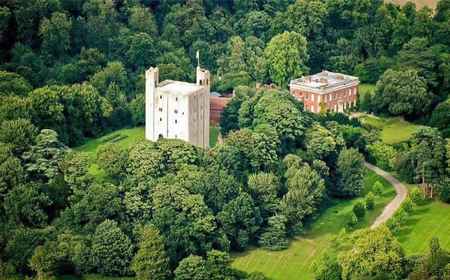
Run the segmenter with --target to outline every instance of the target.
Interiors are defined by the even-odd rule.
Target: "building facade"
[[[200,147],[207,148],[209,145],[209,130],[210,108],[209,93],[210,95],[210,75],[209,71],[197,67],[196,74],[196,83],[167,80],[159,83],[159,72],[158,68],[150,68],[145,73],[146,84],[145,85],[145,117],[146,121],[145,134],[146,139],[156,141],[161,138],[180,139]]]
[[[314,75],[306,76],[290,81],[290,92],[295,98],[304,103],[305,110],[315,113],[330,111],[333,112],[342,112],[355,106],[357,101],[359,80],[357,77],[327,71],[323,71]]]
[[[219,125],[222,114],[225,108],[228,104],[231,101],[232,97],[220,96],[214,95],[210,95],[210,121],[212,125]]]

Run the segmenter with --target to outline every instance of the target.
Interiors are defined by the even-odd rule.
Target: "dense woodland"
[[[357,0],[298,1],[280,0],[190,1],[120,0],[5,0],[0,6],[0,278],[19,274],[46,280],[65,273],[79,275],[94,273],[109,276],[135,276],[139,279],[265,279],[262,274],[247,275],[231,268],[229,252],[246,250],[252,244],[275,250],[286,248],[289,237],[302,232],[304,226],[333,198],[346,199],[361,196],[365,158],[384,168],[394,170],[407,181],[426,184],[443,201],[450,201],[450,146],[443,138],[449,135],[450,104],[447,98],[450,91],[450,0],[441,0],[435,12],[408,4],[401,8],[381,1]],[[223,92],[235,91],[235,96],[225,110],[221,124],[224,142],[206,151],[177,140],[144,141],[125,150],[112,143],[101,146],[95,159],[70,148],[115,129],[144,123],[143,71],[150,66],[160,66],[161,79],[193,80],[197,49],[202,66],[214,73],[214,89]],[[356,232],[340,239],[340,256],[326,255],[317,267],[317,279],[445,279],[450,275],[449,253],[440,248],[437,240],[432,241],[429,255],[406,257],[398,243],[385,226],[375,231]],[[322,69],[358,75],[363,82],[377,83],[376,90],[361,100],[360,109],[380,114],[399,115],[434,126],[417,132],[411,140],[394,148],[377,140],[377,133],[340,114],[310,115],[286,90],[289,79]],[[93,176],[89,169],[94,160],[106,175],[101,178]],[[277,85],[255,88],[256,83]],[[358,217],[354,215],[349,218],[349,226]]]

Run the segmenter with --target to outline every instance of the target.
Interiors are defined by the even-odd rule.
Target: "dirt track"
[[[366,162],[365,165],[367,168],[373,171],[384,178],[392,184],[396,191],[396,195],[394,199],[384,208],[383,212],[379,215],[371,226],[372,229],[386,222],[396,211],[400,206],[407,196],[408,192],[406,186],[399,181],[389,173],[371,164]]]

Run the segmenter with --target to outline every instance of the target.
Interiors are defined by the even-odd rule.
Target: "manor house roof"
[[[354,85],[359,83],[358,77],[337,73],[327,71],[323,71],[314,75],[304,76],[296,80],[291,80],[290,86],[299,87],[306,89],[316,90],[328,90],[336,88],[344,87],[348,85]]]

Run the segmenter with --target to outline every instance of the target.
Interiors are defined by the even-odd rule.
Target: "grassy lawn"
[[[360,117],[360,119],[363,123],[381,130],[381,137],[382,141],[388,144],[394,144],[402,142],[407,140],[419,129],[424,126],[414,124],[406,121],[400,117],[390,117],[392,118],[367,115]]]
[[[424,253],[428,251],[429,241],[434,237],[440,238],[439,239],[441,246],[447,250],[450,250],[450,222],[450,205],[442,202],[438,200],[434,200],[420,206],[416,206],[411,215],[407,219],[406,225],[395,235],[405,250],[406,254],[410,255]],[[409,189],[417,186],[407,184]]]
[[[358,199],[351,200],[333,200],[314,222],[310,223],[307,227],[304,234],[298,236],[291,241],[288,249],[281,251],[274,252],[258,248],[253,248],[242,253],[238,253],[234,254],[233,267],[248,272],[262,272],[268,277],[275,280],[304,279],[313,279],[313,263],[325,250],[331,246],[334,239],[339,232],[345,227],[353,205]],[[375,209],[366,214],[365,218],[358,224],[357,228],[368,227],[382,211],[385,205],[395,196],[395,192],[389,183],[374,173],[369,171],[365,178],[365,193],[369,191],[376,180],[383,182],[384,190],[382,195],[376,199]]]
[[[408,255],[427,252],[429,243],[432,237],[436,237],[439,238],[440,243],[443,248],[450,250],[450,205],[439,201],[434,201],[416,208],[408,219],[406,223],[407,226],[401,230],[397,235],[397,237]]]
[[[210,146],[211,148],[215,146],[217,142],[219,134],[219,127],[214,126],[210,126],[210,136],[209,134],[210,140],[209,139]]]
[[[95,158],[97,149],[100,145],[108,143],[114,143],[124,148],[130,147],[130,146],[139,141],[144,139],[144,127],[137,127],[133,128],[128,128],[115,131],[98,138],[89,140],[83,145],[74,149],[77,151],[88,153],[94,160]]]

